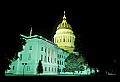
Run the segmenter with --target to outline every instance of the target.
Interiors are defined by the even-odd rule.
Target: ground
[[[53,81],[57,82],[60,81],[58,82],[62,81],[65,82],[63,81],[68,81],[66,82],[71,81],[69,82],[74,81],[89,81],[89,82],[93,81],[91,82],[96,81],[94,82],[99,81],[106,81],[106,82],[110,80],[111,81],[118,81],[119,79],[119,77],[114,75],[104,76],[100,76],[86,75],[81,76],[79,75],[56,75],[58,76],[53,75],[49,76],[50,75],[42,75],[38,76],[7,76],[4,78],[2,79],[6,81],[6,80],[11,81],[12,81],[12,80],[16,82],[17,81],[25,81],[29,82],[30,81],[35,81],[33,82],[37,81],[36,82],[43,80],[44,81],[50,81],[48,82]]]

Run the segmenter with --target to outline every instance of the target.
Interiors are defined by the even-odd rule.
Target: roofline
[[[20,36],[21,36],[25,39],[31,39],[36,38],[41,39],[50,43],[56,46],[58,45],[56,44],[51,41],[47,39],[42,36],[36,35],[31,36],[27,36],[20,34]]]

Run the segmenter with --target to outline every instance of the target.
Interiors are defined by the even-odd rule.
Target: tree
[[[81,65],[79,71],[80,69],[80,74],[81,74],[83,70],[84,72],[85,67],[84,69],[84,66]]]
[[[105,72],[109,72],[110,73],[114,71],[114,72],[118,70],[116,69],[119,69],[120,65],[117,63],[120,63],[118,60],[120,60],[119,54],[118,56],[119,51],[117,45],[118,47],[117,41],[119,41],[115,38],[117,38],[115,34],[115,37],[113,33],[112,35],[113,37],[111,40],[111,34],[110,30],[112,29],[107,30],[109,29],[104,29],[104,27],[101,28],[101,26],[97,27],[97,28],[96,30],[96,25],[94,30],[91,30],[92,27],[88,28],[87,32],[84,34],[84,38],[82,38],[84,43],[85,49],[86,52],[84,56],[90,67],[95,69],[95,74],[98,74],[96,69],[100,70],[99,71],[100,76],[101,75],[106,75],[107,73]],[[115,60],[116,62],[116,63],[114,62]],[[107,31],[107,35],[106,33]],[[114,58],[116,59],[113,59]]]
[[[74,54],[70,54],[65,60],[65,69],[69,72],[73,72],[73,74],[74,74],[76,66],[76,63],[75,63],[77,60],[77,56]]]
[[[26,43],[25,39],[21,36],[20,37],[21,32],[21,28],[17,28],[19,27],[16,25],[17,20],[16,18],[18,17],[14,17],[17,15],[14,15],[15,13],[13,15],[12,10],[10,13],[5,15],[0,15],[2,16],[1,19],[3,16],[3,20],[1,24],[2,28],[0,31],[1,31],[0,33],[1,37],[0,44],[1,45],[0,50],[0,76],[5,76],[5,72],[8,68],[9,69],[11,68],[9,67],[12,61],[13,61],[17,60],[18,56],[18,52],[22,51],[23,49],[23,45],[27,44]],[[7,13],[9,12],[4,12]]]
[[[2,76],[5,76],[5,71],[11,68],[9,66],[11,63],[12,62],[18,59],[18,52],[22,51],[23,49],[23,45],[27,44],[26,43],[25,39],[22,39],[24,38],[20,36],[20,34],[15,33],[15,35],[10,34],[11,36],[11,38],[9,39],[6,37],[2,42],[0,50],[0,55],[4,57],[0,59],[1,61],[1,66],[2,66],[4,67],[0,68],[0,72]],[[9,35],[8,36],[9,38]]]
[[[43,73],[43,67],[41,61],[40,59],[37,67],[37,72],[38,74]]]
[[[84,62],[84,58],[81,56],[76,55],[72,53],[65,59],[65,66],[64,71],[71,72],[73,72],[73,75],[75,71],[80,71],[80,67]]]

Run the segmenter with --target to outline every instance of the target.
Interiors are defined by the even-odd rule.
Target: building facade
[[[46,75],[49,74],[58,74],[58,69],[61,73],[63,71],[61,70],[65,67],[64,64],[65,59],[69,54],[70,53],[66,51],[61,48],[60,48],[55,44],[52,42],[41,36],[36,35],[32,36],[27,36],[21,35],[25,40],[26,38],[26,43],[23,49],[24,50],[18,53],[19,58],[16,61],[12,62],[11,67],[10,65],[11,69],[7,71],[7,73],[20,74],[20,75],[23,74],[37,74],[37,68],[39,60],[41,60],[43,68],[43,73],[41,73]]]

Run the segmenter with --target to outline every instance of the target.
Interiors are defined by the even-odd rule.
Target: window
[[[41,51],[43,51],[43,47],[41,47]]]
[[[45,71],[47,71],[47,67],[45,67]]]
[[[46,57],[45,55],[44,62],[46,62]]]
[[[68,41],[69,43],[69,38]]]
[[[22,60],[22,54],[20,54],[19,60]]]
[[[63,42],[65,42],[65,38],[64,37]]]
[[[61,59],[60,61],[60,66],[61,64]]]
[[[45,47],[45,51],[46,53],[46,49]]]
[[[32,46],[31,47],[30,45],[29,50],[32,50]]]
[[[15,66],[13,66],[13,71],[15,68]]]
[[[71,43],[71,39],[70,37],[70,41]]]
[[[56,73],[56,69],[55,67],[55,71]]]
[[[31,52],[28,57],[28,60],[31,60]]]
[[[41,53],[41,61],[43,61],[43,55]]]
[[[61,54],[60,57],[61,59]]]
[[[52,57],[51,59],[51,64],[52,62]]]
[[[70,43],[72,41],[72,37],[70,35]]]
[[[63,61],[61,61],[62,63],[63,66]]]
[[[49,60],[49,56],[48,58],[48,62],[51,62]]]
[[[55,59],[55,64],[56,62],[56,57]]]
[[[52,66],[52,70],[53,72],[53,68]]]
[[[61,72],[61,69],[59,69],[59,72]]]
[[[49,70],[50,72],[50,68],[49,66]]]
[[[30,66],[27,66],[27,71],[30,71]]]

